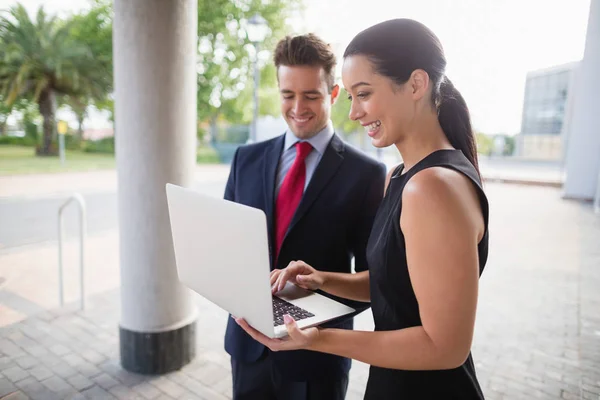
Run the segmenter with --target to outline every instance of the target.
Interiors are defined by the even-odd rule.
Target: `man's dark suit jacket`
[[[274,230],[276,173],[283,149],[285,135],[266,141],[240,147],[235,154],[225,192],[225,199],[260,209],[266,213],[268,227],[271,268],[284,268],[293,260],[301,260],[319,270],[334,272],[351,272],[351,258],[355,257],[355,268],[357,272],[367,270],[366,247],[375,214],[383,196],[385,176],[384,165],[346,144],[334,134],[307,187],[282,244],[278,260],[274,260]],[[321,353],[307,351],[273,352],[277,366],[288,380],[299,381],[334,377],[343,371],[347,373],[350,367],[350,359]],[[265,347],[249,336],[229,317],[225,339],[225,350],[239,362],[251,363],[257,361],[265,351]],[[352,319],[336,324],[335,328],[352,329]]]

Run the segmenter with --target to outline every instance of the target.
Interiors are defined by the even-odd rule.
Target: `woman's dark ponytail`
[[[469,110],[463,97],[448,78],[444,76],[440,84],[438,96],[434,96],[438,112],[438,119],[441,126],[448,139],[453,147],[461,151],[472,164],[480,175],[475,137],[472,129]]]

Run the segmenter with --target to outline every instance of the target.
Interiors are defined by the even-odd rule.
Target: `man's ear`
[[[335,84],[333,88],[331,94],[331,104],[333,105],[336,101],[339,95],[340,89],[339,85]]]

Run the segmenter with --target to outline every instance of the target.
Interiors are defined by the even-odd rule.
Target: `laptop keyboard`
[[[311,313],[288,302],[277,297],[272,297],[273,310],[274,320],[274,326],[284,325],[283,315],[288,314],[293,317],[296,321],[315,316]]]

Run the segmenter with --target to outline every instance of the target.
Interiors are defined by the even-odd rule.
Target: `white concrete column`
[[[115,119],[120,237],[121,296],[120,344],[122,364],[126,369],[142,373],[162,373],[179,368],[191,360],[195,351],[194,343],[196,310],[192,303],[189,291],[178,282],[171,236],[165,189],[166,182],[189,186],[192,181],[196,155],[196,104],[197,0],[114,0],[114,28]]]
[[[600,194],[597,188],[600,171],[600,103],[598,97],[600,93],[600,0],[591,0],[588,24],[584,57],[577,72],[574,105],[567,151],[566,168],[566,179],[564,187],[564,196],[568,198],[587,199],[592,199]]]

